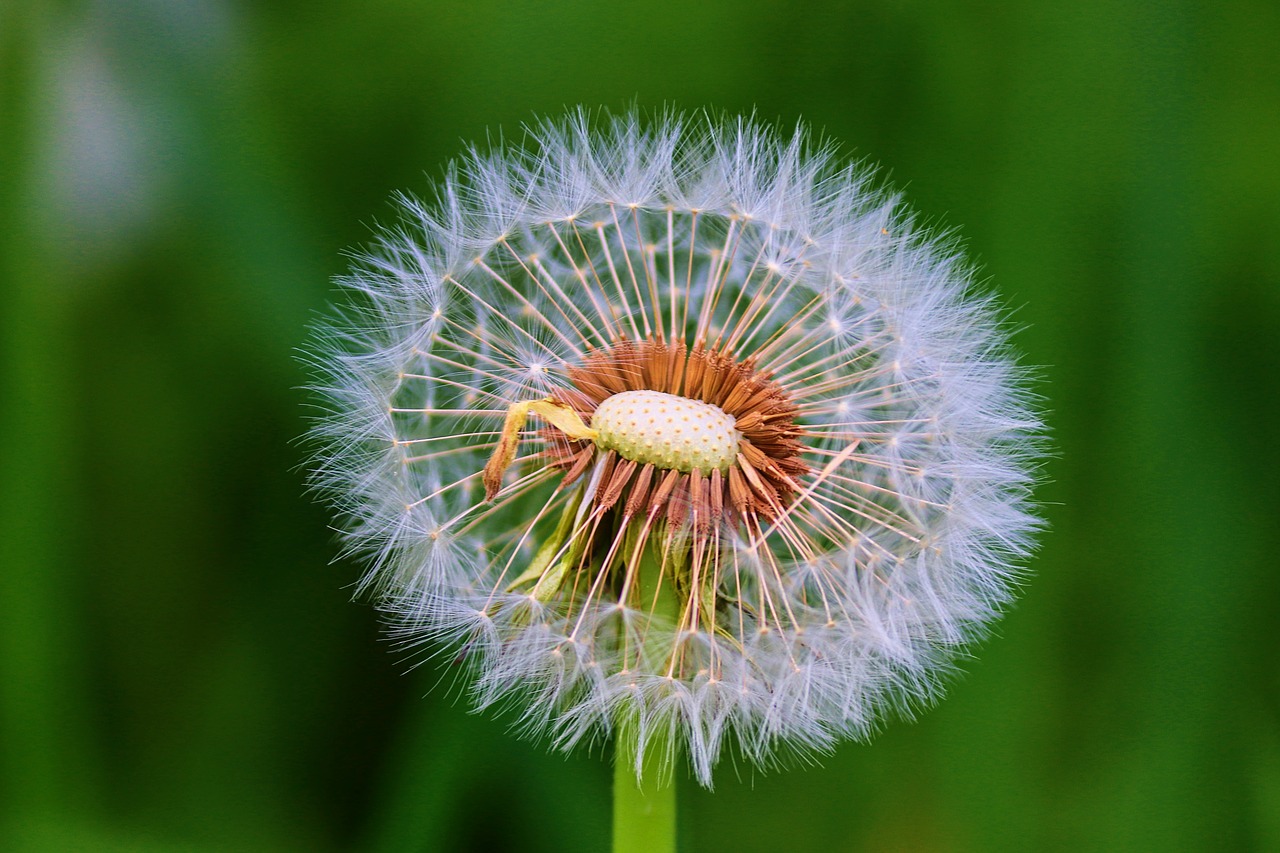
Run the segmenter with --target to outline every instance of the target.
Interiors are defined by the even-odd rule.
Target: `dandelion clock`
[[[516,707],[519,730],[562,748],[609,740],[616,746],[615,849],[661,850],[673,844],[672,770],[708,786],[727,746],[759,766],[867,736],[888,713],[908,714],[938,697],[942,675],[1008,601],[1037,523],[1027,503],[1039,427],[990,300],[974,294],[970,269],[952,247],[923,233],[896,199],[871,186],[866,169],[841,163],[828,147],[739,118],[577,114],[528,129],[525,142],[472,153],[451,168],[430,201],[401,197],[396,223],[382,229],[343,282],[352,298],[315,350],[328,412],[317,427],[316,483],[340,511],[349,547],[368,556],[361,589],[385,611],[397,639],[463,660],[472,703]]]

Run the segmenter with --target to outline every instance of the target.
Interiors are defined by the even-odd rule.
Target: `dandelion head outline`
[[[341,512],[349,545],[370,558],[361,586],[389,614],[397,638],[465,661],[468,689],[478,707],[511,702],[525,731],[565,748],[611,735],[629,740],[639,770],[646,749],[684,757],[704,785],[729,740],[757,764],[866,736],[888,712],[906,714],[936,699],[942,675],[1008,602],[1038,523],[1028,502],[1040,431],[1023,371],[1011,360],[995,306],[973,291],[971,270],[951,245],[925,234],[864,167],[843,164],[827,146],[741,118],[578,114],[530,127],[523,142],[472,153],[451,168],[431,203],[401,196],[396,224],[381,229],[343,283],[354,292],[350,307],[324,330],[315,353],[328,412],[319,425],[315,481]]]

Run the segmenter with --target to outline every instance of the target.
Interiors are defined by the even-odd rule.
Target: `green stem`
[[[674,775],[659,772],[663,752],[651,742],[646,752],[643,779],[638,782],[635,770],[634,756],[626,746],[627,740],[619,736],[615,754],[612,853],[673,853],[676,849],[676,788]]]
[[[663,765],[674,758],[667,735],[653,735],[646,741],[641,759],[641,777],[637,779],[636,768],[637,730],[634,719],[619,718],[615,738],[613,852],[618,853],[673,853],[676,849],[676,785],[673,767]],[[657,588],[654,617],[678,621],[681,607],[674,578],[679,569],[672,553],[665,552],[654,543],[663,539],[656,535],[643,550],[637,570],[640,600],[650,600]]]

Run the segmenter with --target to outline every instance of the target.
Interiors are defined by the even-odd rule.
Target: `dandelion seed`
[[[704,785],[728,740],[758,763],[867,735],[887,711],[906,713],[937,698],[940,675],[1006,603],[1037,523],[1027,506],[1038,428],[1021,370],[1009,359],[993,305],[971,293],[971,273],[952,248],[921,233],[896,200],[874,190],[864,169],[840,165],[827,148],[755,124],[665,117],[648,129],[634,113],[600,120],[580,113],[530,130],[528,145],[470,154],[444,181],[433,204],[401,198],[402,222],[383,232],[346,282],[364,301],[329,333],[321,358],[332,413],[316,428],[325,445],[315,477],[345,515],[350,546],[373,557],[362,587],[376,597],[406,641],[453,649],[472,666],[471,695],[480,707],[515,697],[524,729],[566,748],[613,733],[630,739],[637,759],[653,749],[682,753]]]

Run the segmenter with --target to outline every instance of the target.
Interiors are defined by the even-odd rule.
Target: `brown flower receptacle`
[[[688,522],[700,527],[720,522],[724,515],[755,528],[756,518],[776,519],[800,490],[797,480],[810,470],[801,458],[803,429],[796,421],[798,411],[783,387],[755,367],[753,360],[736,361],[732,354],[697,343],[691,349],[681,340],[670,343],[658,337],[639,342],[624,339],[606,349],[590,351],[583,363],[567,371],[572,387],[555,393],[554,398],[575,411],[589,424],[598,406],[611,396],[630,391],[655,391],[714,405],[733,418],[740,437],[736,458],[725,473],[663,469],[624,458],[614,450],[605,451],[605,469],[594,499],[598,507],[605,510],[625,498],[624,513],[630,515],[647,506],[646,512],[678,527]],[[544,454],[549,463],[565,471],[564,486],[585,474],[598,449],[592,440],[574,439],[558,428],[550,425],[540,432],[547,443]]]

